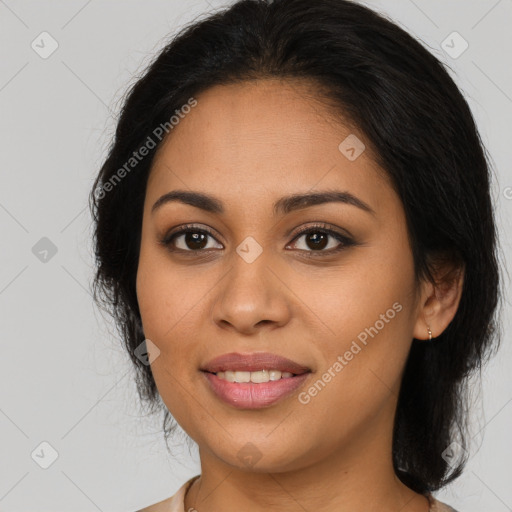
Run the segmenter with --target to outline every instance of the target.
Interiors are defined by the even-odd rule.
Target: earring
[[[432,332],[430,328],[430,325],[428,325],[427,328],[429,336],[429,341],[432,341]]]

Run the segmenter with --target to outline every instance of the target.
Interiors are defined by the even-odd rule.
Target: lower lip
[[[202,372],[205,376],[213,392],[223,401],[235,407],[245,409],[256,409],[265,407],[270,405],[289,395],[304,383],[310,374],[310,371],[296,376],[263,383],[237,383],[218,378],[214,373]]]

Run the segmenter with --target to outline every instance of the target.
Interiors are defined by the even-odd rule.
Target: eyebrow
[[[336,191],[329,190],[311,193],[295,194],[282,197],[274,203],[273,209],[274,215],[283,214],[287,214],[293,211],[304,209],[309,207],[326,203],[335,202],[343,203],[357,207],[366,212],[376,216],[375,211],[366,203],[352,194],[346,191]],[[223,214],[225,211],[222,201],[208,194],[193,191],[175,190],[162,195],[154,204],[151,211],[153,213],[163,205],[170,202],[179,202],[196,207],[211,213],[218,214]]]

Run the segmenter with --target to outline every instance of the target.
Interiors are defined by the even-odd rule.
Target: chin
[[[288,436],[286,440],[277,437],[271,440],[268,432],[260,436],[254,435],[249,435],[246,431],[243,436],[238,437],[233,434],[232,442],[227,445],[219,446],[209,445],[209,450],[218,458],[222,460],[225,464],[240,470],[256,473],[280,473],[305,467],[312,462],[311,450],[304,451],[304,438],[293,439]],[[299,453],[296,448],[301,448]]]

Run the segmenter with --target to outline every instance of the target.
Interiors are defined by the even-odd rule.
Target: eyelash
[[[299,251],[309,254],[304,257],[315,257],[325,255],[332,255],[338,253],[347,248],[357,244],[354,240],[338,232],[331,229],[328,224],[322,223],[318,223],[300,230],[295,234],[292,243],[302,236],[312,233],[320,233],[329,235],[336,239],[341,244],[337,248],[328,250],[307,250],[299,249]],[[216,240],[213,232],[207,228],[199,228],[194,225],[189,224],[180,227],[179,231],[174,231],[164,236],[159,242],[171,252],[180,252],[192,256],[197,256],[208,251],[212,251],[212,249],[188,250],[172,248],[172,242],[179,236],[189,233],[204,233],[210,236]]]

